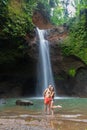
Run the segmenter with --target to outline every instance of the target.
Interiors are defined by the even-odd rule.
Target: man
[[[50,112],[50,107],[52,99],[51,94],[51,85],[49,85],[48,88],[45,89],[43,93],[44,97],[44,110],[46,114],[49,114]]]

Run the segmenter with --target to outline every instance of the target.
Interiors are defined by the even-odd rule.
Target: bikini
[[[52,99],[51,97],[45,97],[44,99],[44,103],[48,105],[49,104],[51,103]]]

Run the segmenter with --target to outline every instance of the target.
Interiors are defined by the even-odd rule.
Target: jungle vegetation
[[[21,58],[25,57],[26,53],[27,46],[24,44],[24,40],[27,33],[32,33],[34,29],[34,26],[32,22],[32,17],[34,10],[40,10],[51,23],[58,26],[60,25],[67,24],[67,25],[69,28],[68,36],[65,40],[60,46],[62,50],[62,52],[64,56],[75,55],[80,58],[87,64],[87,1],[85,0],[72,0],[74,1],[66,0],[46,0],[48,1],[40,0],[0,0],[0,64],[7,63],[14,63],[17,58]],[[69,11],[69,5],[71,5],[74,10],[74,13]]]

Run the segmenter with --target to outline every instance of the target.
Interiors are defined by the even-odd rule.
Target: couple
[[[63,107],[59,105],[55,106],[54,103],[54,98],[55,94],[54,87],[51,85],[49,85],[48,88],[45,89],[43,93],[44,97],[44,109],[45,113],[50,114],[50,111],[53,116],[54,114],[54,108],[61,108]]]

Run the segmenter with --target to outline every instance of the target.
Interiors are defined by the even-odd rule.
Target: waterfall
[[[51,65],[49,51],[49,42],[44,38],[46,34],[46,31],[44,30],[39,30],[37,27],[37,31],[39,39],[39,52],[38,65],[37,74],[38,72],[37,79],[37,85],[36,90],[37,88],[36,93],[37,96],[42,96],[44,89],[46,89],[50,84],[54,86],[54,82],[53,77]]]

